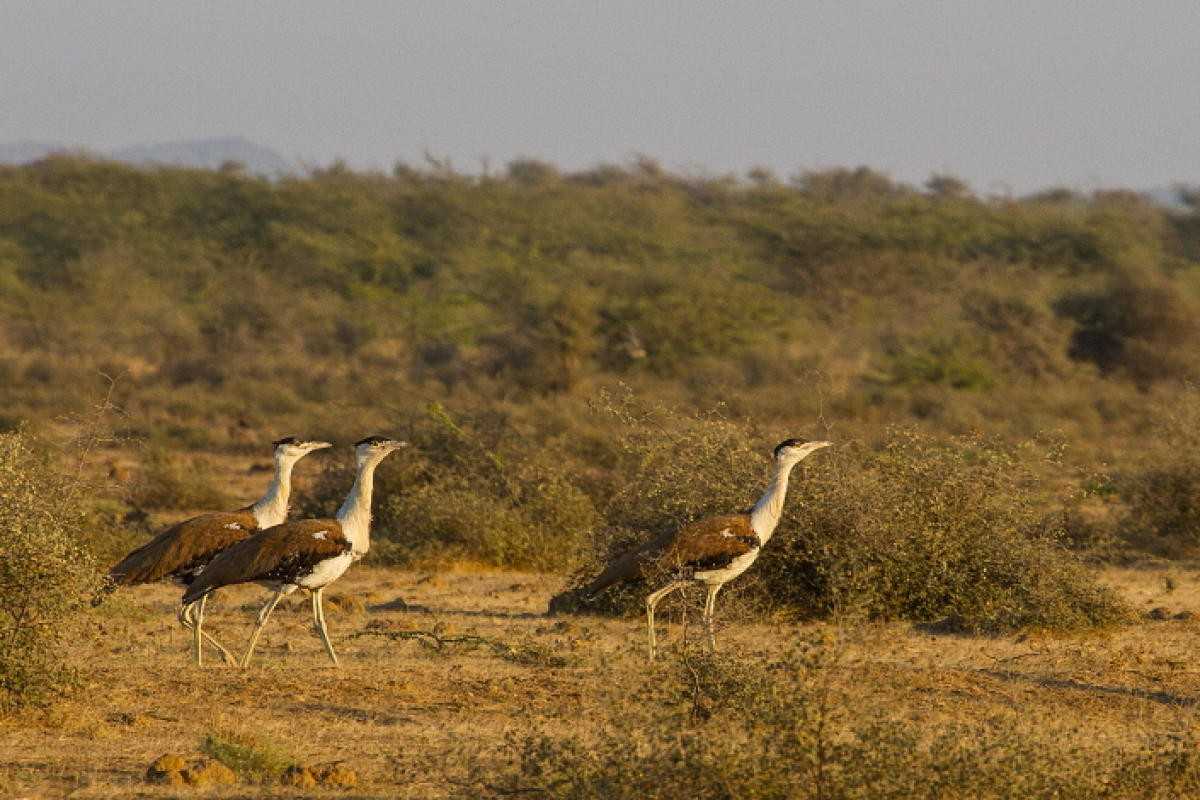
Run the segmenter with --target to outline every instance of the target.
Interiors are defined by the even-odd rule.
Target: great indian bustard
[[[589,599],[615,583],[660,575],[670,576],[669,583],[648,595],[646,605],[650,660],[656,656],[654,617],[656,605],[673,592],[693,584],[703,584],[707,590],[703,621],[709,647],[715,651],[716,645],[713,627],[715,601],[721,587],[750,568],[774,532],[781,518],[790,474],[796,465],[814,451],[829,446],[830,442],[787,439],[774,448],[774,473],[768,488],[756,504],[745,513],[707,518],[655,538],[613,560],[601,574],[587,586],[561,594],[551,600],[549,610],[552,615],[580,598]]]
[[[207,513],[175,524],[144,545],[131,552],[109,571],[110,587],[135,585],[170,579],[189,586],[219,552],[258,531],[286,521],[291,488],[291,474],[296,463],[311,452],[332,446],[326,441],[300,441],[295,437],[286,437],[273,442],[274,476],[264,496],[255,503],[232,512]],[[202,629],[204,602],[181,606],[178,616],[180,623],[193,632],[193,649],[197,664],[202,664],[202,642],[206,640],[221,652],[227,662],[233,662],[233,656],[226,648]]]
[[[339,662],[328,635],[322,601],[323,589],[341,576],[351,564],[366,554],[369,548],[369,534],[374,470],[386,456],[407,443],[374,435],[355,444],[357,475],[348,496],[333,519],[311,519],[288,522],[260,532],[241,541],[219,554],[185,591],[182,601],[185,606],[199,602],[212,591],[223,586],[251,582],[264,583],[276,591],[262,608],[241,665],[248,665],[261,632],[274,608],[282,598],[301,587],[311,592],[314,625],[334,666]]]

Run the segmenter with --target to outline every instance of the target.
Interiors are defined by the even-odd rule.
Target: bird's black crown
[[[355,443],[355,447],[361,446],[367,444],[375,445],[393,441],[388,437],[377,435],[369,436]]]
[[[288,436],[277,440],[272,443],[273,447],[277,448],[284,445],[291,445],[298,444],[299,442],[298,438],[294,436]]]
[[[774,449],[773,454],[777,457],[784,448],[799,446],[807,443],[809,440],[801,438],[790,438],[778,444]]]

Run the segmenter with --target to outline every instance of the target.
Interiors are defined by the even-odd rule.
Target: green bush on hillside
[[[890,376],[873,414],[907,415],[933,388],[954,390],[945,419],[987,420],[993,429],[1021,426],[988,408],[1024,400],[1052,423],[1079,424],[1078,404],[1119,400],[1122,381],[1159,384],[1191,375],[1189,310],[1194,303],[1195,214],[1168,214],[1127,193],[1006,200],[974,198],[949,176],[935,176],[924,193],[865,168],[806,173],[789,185],[758,173],[748,181],[673,175],[649,160],[572,174],[526,160],[487,176],[458,175],[445,164],[360,175],[340,165],[276,183],[232,171],[143,168],[60,156],[22,167],[0,167],[0,338],[9,346],[0,368],[0,392],[10,413],[39,417],[83,410],[81,396],[105,374],[120,378],[117,401],[146,429],[203,426],[213,446],[236,447],[244,419],[271,420],[285,429],[322,414],[354,428],[379,420],[364,398],[413,396],[453,403],[588,394],[598,381],[622,379],[701,409],[718,394],[737,399],[739,413],[765,413],[813,367],[831,374],[838,408],[855,407],[863,378]],[[1078,371],[1063,370],[1066,353],[1101,366],[1103,380]]]
[[[1074,320],[1078,326],[1072,338],[1069,353],[1075,359],[1094,362],[1103,372],[1125,374],[1142,386],[1161,380],[1195,377],[1196,361],[1191,352],[1200,329],[1196,305],[1164,276],[1156,275],[1153,270],[1122,267],[1111,274],[1103,286],[1095,290],[1072,290],[1057,301],[1058,312]]]

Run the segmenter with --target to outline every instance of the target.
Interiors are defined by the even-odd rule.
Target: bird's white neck
[[[364,459],[360,464],[356,479],[346,499],[336,514],[336,518],[341,525],[343,532],[352,545],[352,551],[357,558],[365,555],[369,549],[369,531],[371,519],[371,511],[374,473],[376,467],[382,459],[378,457]]]
[[[261,529],[281,524],[287,519],[291,487],[291,474],[296,460],[287,458],[276,458],[274,477],[264,496],[250,508]]]
[[[771,538],[782,516],[790,473],[799,460],[788,460],[777,463],[773,477],[765,492],[751,510],[751,527],[764,545]]]

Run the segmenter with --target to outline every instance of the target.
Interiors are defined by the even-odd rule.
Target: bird
[[[667,574],[671,580],[647,596],[646,605],[650,661],[656,658],[654,617],[657,604],[673,592],[698,583],[706,587],[703,622],[709,647],[715,653],[716,643],[713,627],[715,599],[723,586],[746,571],[755,561],[773,534],[781,518],[790,474],[798,463],[817,450],[830,446],[831,442],[790,438],[779,443],[773,450],[773,476],[766,490],[756,504],[743,513],[705,518],[659,536],[612,560],[599,576],[582,588],[559,594],[550,601],[548,613],[552,615],[581,599],[590,599],[613,584]]]
[[[223,586],[253,582],[274,588],[274,594],[260,610],[249,644],[241,663],[243,668],[248,666],[260,634],[274,608],[283,597],[302,587],[310,592],[314,625],[334,666],[340,666],[328,634],[322,602],[322,591],[342,575],[350,565],[368,553],[374,471],[379,463],[390,453],[407,446],[407,442],[371,435],[355,444],[357,474],[349,494],[334,518],[294,520],[266,529],[237,543],[220,553],[185,591],[181,601],[185,607],[201,601],[211,592]]]
[[[274,476],[266,492],[257,502],[231,512],[206,513],[180,522],[164,530],[152,540],[131,552],[109,570],[106,590],[170,579],[187,586],[199,575],[219,552],[259,530],[277,525],[287,519],[293,466],[309,453],[332,446],[330,442],[301,440],[293,435],[273,441]],[[203,664],[202,641],[206,640],[218,650],[227,662],[233,662],[233,655],[213,637],[203,632],[202,625],[204,602],[180,607],[178,618],[183,627],[192,631],[194,657],[198,665]]]

